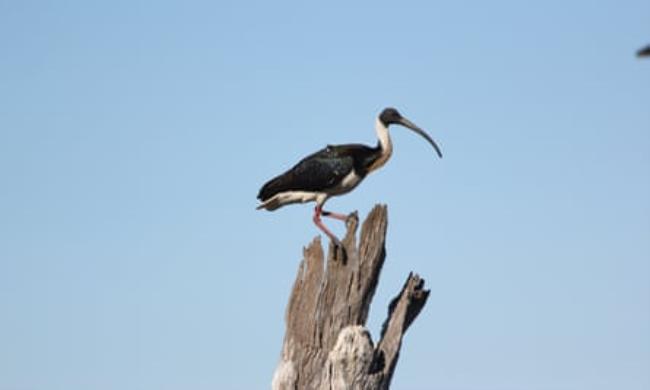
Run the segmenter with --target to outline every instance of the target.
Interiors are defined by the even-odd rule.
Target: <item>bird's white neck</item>
[[[377,118],[375,125],[376,132],[380,143],[381,149],[390,155],[392,152],[392,143],[389,134],[387,126],[381,121]]]
[[[375,161],[369,169],[369,172],[379,168],[385,164],[391,156],[393,147],[392,146],[392,142],[390,138],[388,129],[386,125],[381,121],[377,118],[375,123],[375,127],[376,131],[379,141],[379,145],[381,149],[381,154],[379,158]]]

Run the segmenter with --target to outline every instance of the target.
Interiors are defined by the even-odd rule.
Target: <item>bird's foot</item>
[[[356,227],[358,223],[359,219],[357,211],[354,211],[346,216],[345,223],[347,228],[349,229],[352,227]]]
[[[358,213],[357,211],[347,214],[348,215],[327,211],[324,210],[321,212],[323,216],[332,218],[337,219],[343,221],[348,229],[358,226]]]

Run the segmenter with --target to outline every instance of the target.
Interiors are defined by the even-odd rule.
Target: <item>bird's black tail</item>
[[[258,194],[257,199],[263,202],[269,199],[278,193],[286,190],[286,174],[283,174],[272,179],[263,185]]]

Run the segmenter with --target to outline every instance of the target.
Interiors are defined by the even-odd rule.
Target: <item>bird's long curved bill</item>
[[[421,136],[427,140],[433,147],[440,158],[442,158],[442,154],[440,149],[434,140],[423,130],[418,127],[407,119],[401,118],[399,123],[408,128]]]

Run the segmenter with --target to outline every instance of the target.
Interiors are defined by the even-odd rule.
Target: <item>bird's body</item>
[[[264,203],[259,207],[269,210],[274,210],[286,204],[314,200],[324,197],[340,195],[353,190],[367,174],[367,161],[373,152],[372,148],[362,145],[329,145],[325,148],[304,158],[288,171],[265,184],[260,191],[258,197]]]
[[[388,131],[388,126],[393,123],[399,123],[412,129],[427,139],[434,147],[441,157],[441,154],[435,142],[423,131],[404,118],[395,109],[389,108],[383,111],[376,121],[375,127],[379,141],[375,147],[358,144],[330,145],[304,158],[289,170],[267,182],[259,191],[258,198],[262,203],[257,208],[272,211],[289,204],[316,201],[316,206],[314,216],[314,223],[334,241],[339,241],[322,223],[319,216],[329,216],[339,219],[346,220],[345,215],[323,211],[322,207],[328,198],[350,192],[371,172],[383,166],[388,160],[393,152],[392,144]]]
[[[341,195],[351,191],[372,171],[385,164],[392,153],[392,147],[386,126],[378,121],[376,125],[380,140],[376,148],[360,144],[330,145],[304,158],[289,170],[266,183],[261,189],[257,198],[263,202],[258,208],[274,210],[287,204],[314,201],[321,205],[331,196]]]

